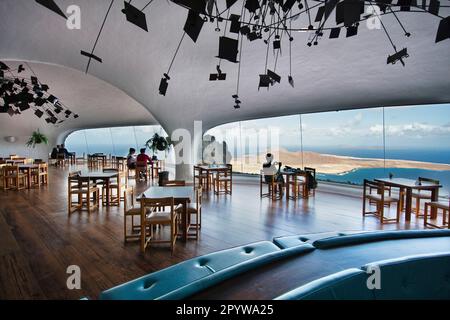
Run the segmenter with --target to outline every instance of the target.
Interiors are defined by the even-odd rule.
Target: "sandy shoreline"
[[[275,154],[275,159],[286,165],[293,167],[298,167],[308,166],[315,168],[318,172],[328,174],[344,174],[358,169],[367,168],[384,168],[384,159],[360,158],[317,153],[306,151],[303,154],[303,166],[302,161],[301,152],[292,152],[285,150],[281,150]],[[421,169],[443,171],[450,170],[450,164],[441,164],[426,162],[404,160],[386,159],[386,168],[402,168]],[[243,171],[251,173],[259,173],[265,159],[264,154],[250,156],[240,157],[232,160],[231,163],[240,169],[243,159]]]

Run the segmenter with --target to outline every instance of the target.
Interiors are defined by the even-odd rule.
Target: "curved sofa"
[[[418,255],[370,263],[360,268],[349,269],[318,279],[282,295],[275,300],[382,300],[405,299],[450,299],[450,252],[436,254]],[[367,283],[375,268],[379,268],[380,284],[380,289],[369,289]]]
[[[330,248],[334,248],[355,245],[360,245],[371,242],[401,239],[411,239],[441,237],[450,237],[450,230],[407,230],[403,231],[360,231],[334,232],[280,237],[274,238],[273,242],[263,241],[216,252],[187,260],[167,268],[147,275],[102,292],[99,298],[103,300],[157,300],[161,299],[170,300],[187,298],[227,280],[249,271],[258,272],[262,266],[291,257],[301,257],[307,259],[309,252],[315,251],[319,256]],[[367,278],[366,266],[358,268],[352,268],[309,283],[293,291],[279,297],[279,299],[390,299],[391,296],[395,297],[392,290],[376,292],[368,291],[365,282]],[[436,282],[438,277],[445,285],[439,293],[430,292],[424,297],[444,297],[448,292],[448,282],[450,278],[450,268],[448,264],[448,256],[443,257],[429,258],[430,265],[422,265],[420,260],[427,257],[422,257],[396,260],[380,263],[385,279],[391,279],[386,286],[396,283],[395,277],[401,275],[404,282],[401,286],[407,286],[413,293],[412,298],[417,296],[416,291],[422,292],[420,288],[414,288],[414,281],[407,278],[413,275],[418,279],[425,274],[427,270],[438,270],[435,274],[433,271],[430,280]],[[403,275],[402,263],[408,263],[415,272]],[[397,297],[409,296],[404,294]],[[427,286],[424,282],[420,286]],[[443,270],[439,265],[444,266]]]
[[[444,229],[440,229],[436,230],[407,230],[385,231],[380,231],[360,232],[356,233],[352,232],[342,232],[331,235],[329,233],[322,237],[313,241],[311,241],[311,235],[299,235],[273,238],[273,242],[281,248],[292,248],[296,246],[311,242],[313,246],[318,249],[325,249],[344,246],[361,244],[370,242],[390,240],[419,238],[438,237],[446,237],[450,236],[450,230]]]
[[[101,300],[155,300],[163,299],[167,300],[182,299],[209,287],[245,272],[262,266],[291,256],[304,254],[315,249],[310,244],[306,244],[288,249],[282,249],[267,240],[238,247],[216,252],[188,260],[167,268],[150,274],[102,292],[100,296]]]

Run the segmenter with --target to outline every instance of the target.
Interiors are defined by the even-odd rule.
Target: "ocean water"
[[[372,180],[376,178],[388,178],[390,173],[392,173],[394,178],[403,178],[416,179],[419,177],[424,177],[439,180],[443,187],[440,191],[440,196],[448,196],[450,189],[450,171],[439,171],[419,169],[401,168],[365,168],[363,169],[359,169],[343,174],[327,174],[317,173],[317,179],[324,181],[328,181],[361,185],[363,184],[364,179]]]

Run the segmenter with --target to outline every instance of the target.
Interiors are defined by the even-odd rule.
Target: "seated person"
[[[129,153],[127,157],[127,167],[130,169],[136,169],[136,154],[135,156],[136,150],[134,148],[130,148],[129,151]]]
[[[266,161],[263,165],[263,167],[262,171],[264,175],[265,182],[267,183],[271,183],[272,181],[284,183],[284,180],[280,172],[282,163],[273,161],[273,155],[269,152],[266,156]],[[278,169],[277,167],[278,164]]]
[[[62,154],[63,154],[65,159],[69,158],[70,153],[69,153],[67,149],[66,149],[64,144],[61,144],[60,149],[59,147],[59,152],[57,153]]]
[[[57,159],[58,151],[58,150],[60,146],[59,145],[55,147],[52,150],[51,155],[51,159]]]
[[[147,149],[143,148],[141,149],[140,150],[140,154],[137,156],[136,161],[137,162],[146,162],[148,164],[153,165],[153,162],[151,158],[145,153]]]

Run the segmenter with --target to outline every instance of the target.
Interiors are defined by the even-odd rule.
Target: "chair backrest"
[[[182,186],[186,186],[186,182],[183,180],[169,180],[167,181],[163,181],[163,186],[171,186],[175,187],[180,186],[180,187]]]
[[[127,213],[130,209],[134,208],[135,201],[134,200],[134,189],[133,187],[129,187],[125,189],[124,194],[124,212]]]
[[[201,208],[202,204],[202,199],[203,187],[201,185],[196,188],[196,202],[197,210]]]
[[[305,167],[304,170],[306,172],[310,172],[315,179],[316,177],[316,169],[314,168],[309,167]]]
[[[382,196],[383,199],[384,197],[384,189],[385,191],[384,183],[380,182],[372,181],[365,179],[364,180],[364,191],[367,195],[368,194],[371,192],[366,193],[367,188],[369,188],[376,189],[378,194]]]
[[[172,222],[174,219],[174,198],[172,197],[166,197],[164,198],[141,198],[140,203],[141,201],[141,212],[142,214],[148,211],[146,210],[149,209],[151,213],[152,212],[158,211],[162,207],[170,207],[171,217]]]
[[[136,161],[136,168],[147,168],[147,161]]]
[[[48,173],[48,164],[46,163],[39,163],[39,172],[42,173]]]
[[[15,174],[19,172],[19,166],[17,165],[7,165],[5,166],[4,167],[4,171],[5,175],[8,175]]]
[[[439,185],[440,183],[440,181],[438,180],[422,177],[420,177],[417,179],[421,182],[427,182],[432,184]]]

